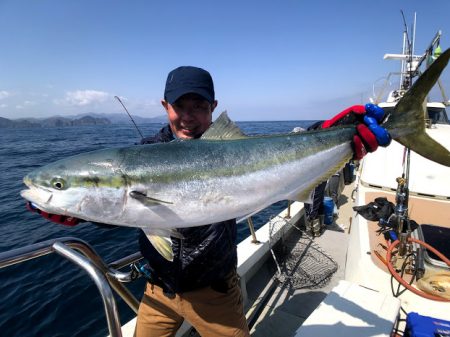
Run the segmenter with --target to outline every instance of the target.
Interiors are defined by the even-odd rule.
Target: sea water
[[[85,222],[72,228],[52,223],[37,215],[26,210],[24,201],[20,196],[20,191],[25,188],[22,182],[23,177],[33,169],[62,158],[89,151],[105,148],[132,145],[139,141],[136,130],[128,125],[110,125],[54,128],[0,129],[0,252],[6,251],[51,239],[69,236],[79,238],[89,243],[107,264],[138,251],[138,229],[117,227],[106,229]],[[0,270],[0,335],[9,337],[20,336],[106,336],[108,332],[101,297],[95,285],[83,270],[56,254],[52,254],[12,266]],[[307,127],[312,121],[283,121],[281,122],[242,122],[237,124],[248,134],[266,134],[290,132],[296,126]],[[284,200],[252,217],[257,229],[269,219],[280,212],[287,204]],[[116,295],[121,323],[125,323],[134,316],[134,312]],[[142,279],[127,285],[137,298],[141,298],[145,281]],[[154,135],[163,125],[158,123],[139,126],[144,135]],[[238,228],[239,241],[249,235],[247,224],[242,222]]]

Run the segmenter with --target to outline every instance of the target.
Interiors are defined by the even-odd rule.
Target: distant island
[[[9,119],[0,117],[0,128],[29,128],[52,127],[82,126],[87,125],[106,125],[111,124],[111,121],[105,118],[97,118],[89,116],[85,116],[77,119],[73,119],[62,117],[52,117],[43,119],[25,118],[14,120]]]
[[[127,115],[119,114],[106,114],[88,113],[84,114],[64,117],[60,116],[54,116],[47,118],[31,118],[9,119],[0,117],[0,128],[17,128],[66,127],[76,126],[101,125],[132,123]],[[163,123],[167,121],[167,117],[163,115],[151,118],[146,118],[138,116],[133,116],[133,118],[137,124],[156,123]]]

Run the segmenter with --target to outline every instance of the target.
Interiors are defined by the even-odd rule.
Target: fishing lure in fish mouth
[[[45,212],[106,224],[142,228],[156,249],[168,260],[173,260],[171,237],[177,236],[176,228],[200,226],[245,216],[281,200],[307,201],[313,189],[343,167],[354,156],[351,144],[356,132],[355,127],[346,125],[298,133],[248,137],[223,113],[199,139],[93,151],[57,161],[32,172],[23,179],[29,188],[21,192],[22,196]],[[443,53],[419,78],[388,115],[382,126],[388,130],[392,138],[423,156],[443,165],[450,166],[450,152],[426,134],[425,129],[423,102],[449,61],[450,49]]]

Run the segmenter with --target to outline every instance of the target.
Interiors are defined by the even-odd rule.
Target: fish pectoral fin
[[[130,197],[139,201],[145,205],[148,206],[152,206],[164,204],[172,204],[172,202],[165,201],[147,196],[145,193],[138,191],[131,191],[129,194]]]
[[[152,245],[158,252],[159,254],[167,260],[172,262],[174,257],[172,247],[172,243],[171,236],[172,232],[171,230],[155,229],[143,229],[146,236]]]

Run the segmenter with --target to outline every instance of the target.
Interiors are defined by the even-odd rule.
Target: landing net
[[[278,282],[280,287],[288,287],[294,289],[304,289],[302,288],[314,289],[323,287],[330,281],[332,276],[338,269],[338,264],[316,243],[297,227],[294,224],[294,231],[273,248],[273,244],[279,235],[279,228],[285,224],[286,219],[276,216],[270,223],[269,229],[270,233],[269,239],[272,247],[272,252],[278,271],[275,277]]]

